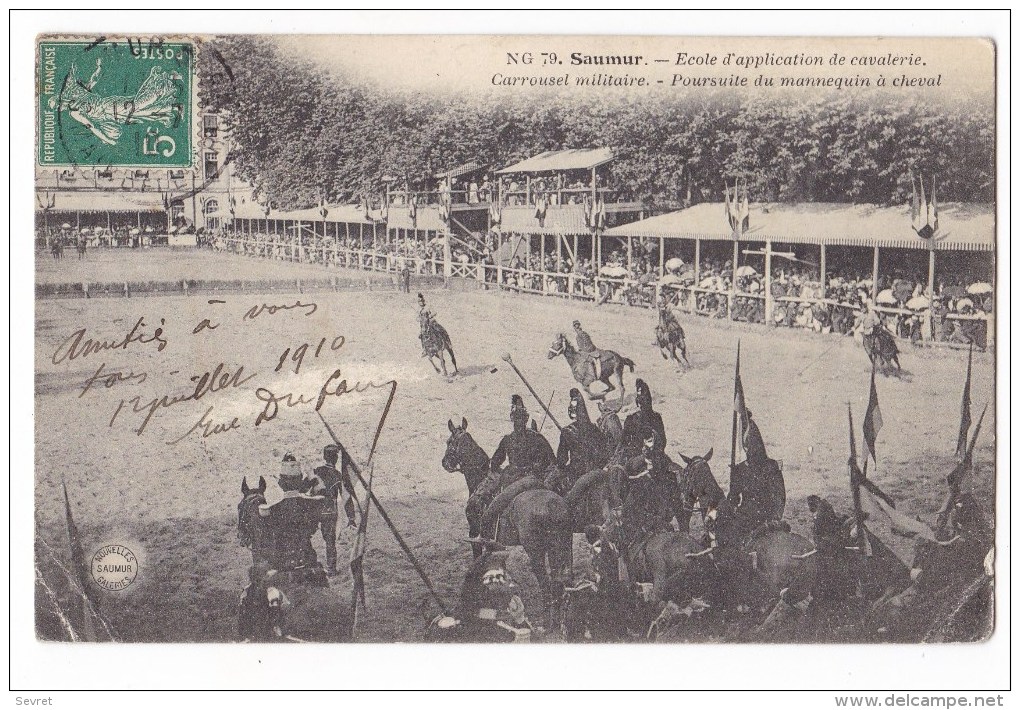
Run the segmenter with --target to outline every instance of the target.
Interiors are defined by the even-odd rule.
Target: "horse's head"
[[[688,457],[682,454],[680,456],[686,466],[680,480],[681,490],[688,504],[693,505],[700,502],[704,510],[714,509],[721,500],[725,498],[711,470],[709,462],[713,455],[715,449],[711,449],[703,456]]]
[[[258,488],[250,488],[245,477],[241,485],[242,498],[237,507],[238,511],[237,536],[239,544],[243,547],[252,547],[255,540],[255,529],[259,519],[259,506],[266,503],[265,493],[267,485],[264,477],[260,476]]]
[[[460,470],[466,459],[468,454],[473,448],[477,448],[477,444],[467,429],[469,424],[463,416],[460,426],[455,425],[451,419],[448,420],[448,427],[450,435],[446,443],[446,449],[442,461],[442,465],[445,470],[452,473]]]
[[[549,348],[547,355],[547,359],[552,359],[560,355],[562,355],[566,352],[567,342],[566,336],[563,333],[558,334]]]

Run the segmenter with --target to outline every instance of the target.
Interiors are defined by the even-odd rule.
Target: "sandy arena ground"
[[[307,470],[319,464],[321,448],[330,441],[311,404],[280,408],[275,419],[254,425],[264,406],[255,389],[314,399],[333,369],[340,368],[349,385],[397,381],[397,393],[376,453],[374,490],[448,602],[453,604],[470,556],[463,511],[468,492],[461,476],[441,469],[448,418],[468,417],[470,431],[490,455],[508,427],[509,395],[519,391],[537,419],[542,412],[499,355],[508,351],[539,393],[554,396],[553,413],[566,422],[567,393],[574,384],[564,359],[546,360],[547,346],[579,318],[597,344],[633,358],[666,422],[669,455],[703,453],[714,447],[713,470],[726,486],[735,349],[741,339],[744,390],[772,457],[783,461],[788,491],[787,516],[795,530],[808,535],[807,494],[823,494],[845,513],[849,510],[846,402],[852,403],[858,438],[867,400],[869,365],[863,350],[850,339],[721,323],[683,316],[693,368],[682,375],[653,347],[654,312],[486,292],[429,292],[428,301],[452,336],[462,374],[446,382],[421,358],[414,295],[375,291],[271,297],[270,305],[317,305],[243,319],[264,297],[231,295],[212,305],[206,296],[39,301],[36,305],[36,513],[39,537],[67,558],[61,483],[65,479],[88,555],[106,542],[128,545],[140,558],[140,576],[126,591],[104,593],[102,606],[123,639],[137,641],[235,641],[236,603],[251,557],[236,541],[236,512],[242,477],[276,476],[283,451],[294,452]],[[879,466],[869,474],[907,512],[931,520],[944,495],[944,478],[952,466],[967,353],[907,348],[901,359],[907,374],[877,382],[885,426],[878,439]],[[300,276],[327,273],[322,268],[253,261],[244,257],[180,252],[121,255],[106,252],[85,263],[39,261],[39,281],[114,280],[155,279]],[[436,607],[378,516],[372,515],[367,563],[368,607],[358,623],[359,640],[415,641]],[[326,399],[321,412],[362,464],[387,395],[383,388]],[[994,364],[991,354],[974,355],[974,420],[986,402],[990,405],[976,453],[975,489],[989,516],[994,488]],[[146,340],[161,322],[166,346],[160,352],[155,341],[73,357],[67,356],[66,340],[83,327],[87,338],[121,341],[140,317]],[[220,370],[245,381],[157,411],[138,434],[148,410],[134,413],[156,398],[194,393],[192,378],[223,364]],[[235,428],[206,437],[188,432],[211,406],[208,421]],[[534,603],[534,583],[518,551],[511,569]],[[311,344],[296,375],[292,358],[275,371],[285,349]],[[84,384],[105,363],[103,372],[122,372],[126,380]],[[334,581],[339,604],[349,600],[350,579],[343,574]],[[353,536],[339,542],[342,568]],[[543,431],[556,447],[556,430],[548,421]],[[631,407],[635,374],[625,377]],[[192,332],[206,318],[219,327]],[[339,335],[345,340],[335,353],[328,344]]]

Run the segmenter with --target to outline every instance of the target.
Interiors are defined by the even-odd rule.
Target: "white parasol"
[[[967,293],[974,295],[985,295],[993,292],[993,288],[992,285],[986,282],[979,282],[973,284],[967,288]]]
[[[758,273],[752,266],[748,265],[744,265],[737,268],[735,273],[738,277],[755,275]]]
[[[622,266],[604,266],[599,271],[600,275],[612,278],[621,278],[627,276],[628,272],[626,268]]]
[[[930,303],[927,297],[919,295],[920,296],[915,296],[908,300],[905,305],[908,309],[915,310],[924,310],[930,308]]]
[[[896,305],[897,301],[891,290],[893,289],[886,289],[878,293],[876,300],[878,304],[887,305]]]
[[[679,257],[675,257],[668,259],[665,263],[665,268],[669,271],[678,271],[684,266],[684,262]]]
[[[668,274],[661,279],[660,282],[661,285],[678,285],[683,283],[682,279],[678,276],[674,274]]]

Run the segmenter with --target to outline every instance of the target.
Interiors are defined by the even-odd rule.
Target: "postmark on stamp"
[[[188,167],[192,166],[194,43],[181,41],[96,38],[92,41],[40,40],[37,76],[38,112],[38,161],[41,166],[136,167]]]
[[[103,589],[110,591],[122,591],[131,585],[136,579],[139,569],[138,559],[132,551],[127,546],[116,544],[109,544],[100,548],[91,558],[91,574],[96,584]]]

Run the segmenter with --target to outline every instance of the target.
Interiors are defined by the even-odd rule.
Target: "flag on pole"
[[[883,425],[882,414],[879,406],[875,378],[875,368],[873,367],[871,376],[869,400],[863,426],[864,450],[865,461],[869,456],[877,463],[876,444],[877,436]]]
[[[746,179],[743,186],[743,193],[737,213],[738,220],[738,228],[741,235],[749,229],[749,217],[750,213],[749,206],[749,196]]]
[[[729,185],[724,182],[724,201],[725,213],[731,232],[735,232],[737,228],[735,202],[735,198],[736,184],[734,187],[734,193],[731,201],[731,194]]]
[[[956,456],[958,460],[963,461],[965,457],[967,449],[967,441],[970,427],[972,422],[970,409],[971,401],[971,380],[973,348],[973,342],[969,351],[967,373],[962,397],[960,423],[956,452]]]
[[[738,340],[737,356],[735,370],[734,401],[734,422],[733,463],[736,463],[736,450],[740,449],[742,456],[742,460],[746,460],[747,456],[746,445],[746,440],[749,427],[749,419],[746,406],[746,402],[740,374],[740,344]]]
[[[374,469],[374,465],[370,468],[367,486],[367,492],[365,498],[365,508],[361,508],[359,502],[360,516],[355,542],[350,552],[350,567],[353,583],[351,606],[352,612],[352,618],[356,619],[357,610],[359,602],[363,608],[366,602],[364,572],[364,557],[366,550],[368,522],[368,516],[371,506],[371,494]]]
[[[914,171],[911,169],[910,176],[910,225],[914,228],[914,232],[920,234],[922,225],[921,221],[921,202],[917,197],[917,183],[914,179]]]

